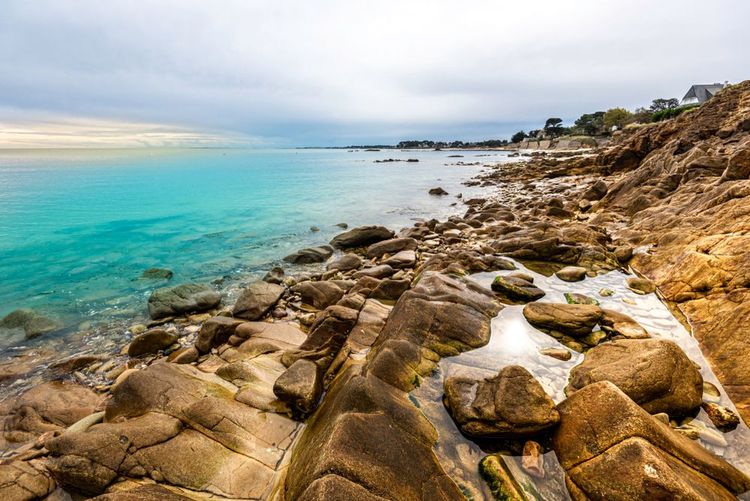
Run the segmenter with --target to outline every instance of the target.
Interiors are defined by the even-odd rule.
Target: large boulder
[[[329,306],[334,304],[341,299],[345,292],[342,288],[332,281],[305,281],[294,286],[290,289],[292,293],[299,294],[301,298],[302,302],[317,309],[324,309]]]
[[[30,462],[20,461],[14,461],[9,463],[0,464],[0,495],[4,501],[33,501],[39,499],[46,499],[55,489],[56,485],[54,481],[46,471],[41,467],[34,467]]]
[[[553,436],[553,447],[566,476],[566,483],[573,499],[609,499],[618,500],[641,499],[703,499],[730,500],[750,489],[750,478],[698,444],[675,432],[666,424],[653,417],[610,382],[602,381],[585,387],[558,405],[561,420]]]
[[[316,319],[310,329],[310,333],[305,341],[295,350],[290,350],[283,354],[282,361],[288,368],[299,359],[305,359],[313,361],[324,371],[329,367],[357,321],[359,312],[354,309],[339,305],[332,305],[325,309]]]
[[[589,334],[602,318],[602,309],[595,305],[555,303],[541,303],[537,302],[526,305],[523,310],[523,314],[528,322],[535,327],[543,330],[556,331],[576,337],[582,337]]]
[[[258,320],[264,316],[277,302],[285,292],[285,288],[283,286],[262,281],[256,281],[245,288],[237,300],[233,309],[233,316],[249,320]]]
[[[491,285],[491,289],[506,298],[512,301],[517,301],[526,302],[535,301],[545,296],[545,292],[541,289],[525,279],[518,276],[506,276],[498,275],[493,281]]]
[[[333,248],[327,245],[302,249],[283,258],[284,261],[296,264],[312,264],[325,262],[333,253]]]
[[[157,288],[148,299],[148,309],[151,319],[156,319],[212,309],[219,305],[221,301],[221,295],[209,286],[200,284],[185,284],[174,287]]]
[[[444,387],[445,395],[443,401],[462,431],[468,435],[479,437],[517,437],[536,434],[552,427],[560,420],[554,403],[534,377],[522,366],[507,366],[500,371],[497,376],[481,380],[464,377],[450,377],[445,380]]]
[[[583,362],[572,369],[567,392],[570,394],[588,385],[601,381],[610,381],[648,412],[653,414],[662,412],[679,416],[689,414],[701,406],[703,379],[697,367],[673,341],[653,338],[651,339],[622,339],[600,345],[589,350],[586,354]]]
[[[243,321],[229,317],[221,316],[216,316],[205,321],[202,325],[195,343],[196,349],[201,353],[208,353],[214,347],[224,343],[234,334],[235,330]]]
[[[315,362],[304,359],[298,359],[274,382],[273,393],[282,401],[287,403],[298,412],[303,415],[310,413],[317,405],[323,390],[321,371]]]
[[[62,324],[35,311],[30,309],[18,309],[10,313],[0,320],[0,329],[17,330],[23,330],[26,339],[30,339],[52,332],[56,331],[62,328]]]
[[[363,226],[349,230],[334,237],[329,244],[336,248],[351,248],[368,246],[374,243],[393,238],[394,232],[382,226]]]

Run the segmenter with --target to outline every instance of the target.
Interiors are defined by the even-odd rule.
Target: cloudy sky
[[[73,145],[181,145],[246,144],[255,146],[336,145],[391,142],[412,138],[472,140],[507,137],[518,129],[538,128],[548,116],[559,116],[569,122],[585,112],[616,106],[635,108],[659,97],[682,97],[690,84],[749,79],[748,23],[750,3],[745,0],[662,0],[658,1],[599,0],[512,2],[494,1],[386,0],[375,1],[129,0],[0,0],[0,146]]]

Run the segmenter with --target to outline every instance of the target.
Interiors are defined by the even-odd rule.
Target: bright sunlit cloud
[[[218,130],[255,137],[272,144],[338,144],[391,141],[407,138],[478,139],[507,136],[520,128],[538,128],[550,115],[572,120],[584,113],[615,106],[633,107],[646,105],[655,97],[681,97],[691,84],[743,80],[750,65],[745,24],[750,14],[750,3],[740,0],[718,0],[709,4],[692,0],[586,0],[571,2],[540,0],[533,3],[478,0],[463,3],[434,0],[364,2],[360,0],[308,2],[166,0],[155,2],[140,0],[6,0],[0,15],[0,108],[148,124],[177,124],[189,130]]]

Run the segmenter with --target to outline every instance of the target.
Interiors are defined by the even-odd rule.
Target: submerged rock
[[[350,230],[334,237],[329,244],[336,248],[351,248],[367,246],[380,241],[393,238],[394,232],[382,226],[362,226]]]
[[[701,406],[703,379],[695,365],[674,342],[663,339],[622,339],[603,344],[589,350],[581,364],[573,368],[570,374],[570,382],[565,391],[570,394],[588,385],[601,381],[608,381],[614,384],[649,413],[665,412],[671,416],[689,414]]]
[[[285,292],[285,287],[275,284],[268,283],[263,281],[256,281],[248,286],[244,289],[234,305],[233,312],[233,316],[249,320],[257,320],[263,317],[272,308]]]
[[[535,434],[552,427],[558,422],[559,417],[552,400],[532,375],[522,366],[509,366],[504,368],[494,377],[478,381],[472,378],[458,377],[448,377],[444,384],[444,403],[463,432],[474,437],[515,437]]]
[[[141,277],[143,279],[153,279],[170,280],[173,276],[172,270],[161,268],[150,268],[142,272]]]
[[[634,292],[638,293],[643,295],[652,293],[656,291],[656,287],[654,283],[650,280],[645,278],[629,278],[626,282],[627,287]]]
[[[714,425],[722,432],[727,432],[736,429],[740,422],[739,416],[732,410],[726,407],[710,402],[703,402],[702,407]]]
[[[279,285],[283,283],[285,278],[285,272],[283,268],[279,266],[275,266],[268,272],[264,276],[262,280],[266,282]]]
[[[153,319],[160,319],[166,317],[180,315],[187,313],[209,310],[219,305],[221,301],[221,295],[209,286],[200,284],[185,284],[174,287],[156,289],[149,298],[148,303],[149,316]]]
[[[429,190],[428,193],[431,195],[437,195],[439,196],[448,195],[448,192],[446,191],[441,187],[437,187]]]
[[[62,324],[35,311],[30,309],[17,309],[10,313],[0,320],[0,329],[4,329],[13,330],[18,329],[23,330],[26,339],[32,339],[42,335],[62,329]]]

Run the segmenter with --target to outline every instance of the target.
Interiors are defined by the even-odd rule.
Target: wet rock
[[[498,275],[493,281],[491,285],[492,290],[501,294],[512,300],[522,301],[524,302],[535,301],[546,295],[545,292],[531,283],[521,278],[515,277]]]
[[[221,301],[221,295],[209,286],[198,284],[185,284],[170,288],[160,288],[155,290],[148,299],[148,308],[150,317],[155,320],[161,318],[195,312],[208,310],[219,305]]]
[[[270,271],[266,273],[262,280],[266,282],[279,285],[283,284],[285,277],[285,273],[283,268],[279,266],[274,266]]]
[[[542,348],[539,352],[543,355],[558,359],[558,360],[567,361],[571,359],[572,355],[570,351],[565,349],[559,348]]]
[[[613,251],[616,258],[620,263],[626,263],[632,258],[633,254],[633,248],[629,246],[619,246]]]
[[[560,423],[553,435],[553,447],[562,467],[566,473],[566,484],[574,499],[729,499],[750,489],[750,478],[702,447],[679,435],[641,408],[610,382],[605,381],[589,385],[559,404]]]
[[[233,316],[249,320],[257,320],[263,317],[276,303],[281,297],[286,289],[282,286],[261,281],[256,281],[245,288],[235,303],[233,310]]]
[[[486,482],[491,494],[495,500],[511,500],[513,501],[526,499],[517,487],[512,475],[507,469],[501,456],[492,454],[484,457],[479,464],[479,473]]]
[[[331,263],[328,264],[326,268],[328,270],[335,270],[344,272],[360,268],[362,265],[363,261],[361,257],[353,253],[349,253],[342,256]]]
[[[302,302],[317,309],[323,309],[339,301],[346,292],[332,281],[322,281],[314,282],[308,281],[297,284],[291,288],[291,292],[300,295]]]
[[[323,390],[322,380],[319,367],[315,362],[304,359],[298,359],[274,382],[273,393],[282,401],[287,403],[301,415],[306,415],[313,411],[317,405]]]
[[[338,248],[351,248],[367,246],[385,240],[393,238],[394,234],[392,231],[382,226],[362,226],[350,230],[334,237],[330,242],[333,247]]]
[[[333,248],[327,245],[302,249],[283,258],[284,261],[296,264],[312,264],[325,262],[333,253]]]
[[[134,337],[128,347],[128,355],[131,357],[137,357],[148,354],[154,354],[169,347],[177,341],[179,337],[175,334],[161,329],[156,328],[147,331]]]
[[[26,339],[32,339],[42,335],[62,329],[62,324],[39,313],[30,309],[18,309],[10,313],[0,320],[0,329],[4,329],[13,330],[18,329],[23,330]]]
[[[310,229],[311,232],[319,232],[320,230],[320,228],[316,226],[311,226]]]
[[[189,346],[176,351],[169,356],[169,361],[178,364],[186,364],[194,362],[198,360],[200,353],[195,346]]]
[[[738,415],[732,410],[712,402],[702,402],[702,407],[716,428],[723,432],[728,432],[734,430],[739,424],[740,420]]]
[[[383,261],[383,264],[390,266],[397,269],[413,267],[416,263],[416,254],[414,250],[402,250],[395,254],[389,258]]]
[[[417,250],[418,243],[416,239],[408,237],[402,237],[400,238],[394,238],[378,242],[369,246],[367,250],[367,256],[373,258],[379,258],[386,254],[393,254],[405,250]]]
[[[576,282],[584,280],[587,272],[586,268],[575,266],[566,266],[555,273],[556,276],[561,280],[568,282]]]
[[[590,305],[551,303],[537,303],[527,304],[523,310],[524,317],[532,325],[543,330],[558,331],[576,337],[580,337],[588,335],[602,318],[602,310],[598,306]]]
[[[610,381],[649,413],[665,412],[670,415],[685,415],[694,411],[701,405],[702,385],[703,380],[698,369],[674,342],[663,339],[624,339],[610,342],[591,349],[586,354],[583,362],[571,370],[569,386],[565,390],[570,394],[588,385],[601,381]]]
[[[650,338],[649,333],[637,322],[629,316],[614,310],[602,309],[602,317],[600,321],[600,325],[603,330],[613,335],[619,335],[631,339]]]
[[[536,441],[526,441],[523,448],[521,464],[523,469],[530,475],[539,478],[544,478],[545,474],[544,467],[544,458],[541,446]]]
[[[608,288],[604,288],[599,291],[599,295],[600,295],[603,297],[610,297],[614,295],[614,290]]]
[[[515,437],[535,434],[554,426],[559,419],[554,403],[541,386],[527,370],[520,366],[509,366],[502,369],[495,377],[478,381],[472,378],[458,377],[448,377],[444,384],[444,404],[465,434],[477,437]]]
[[[652,293],[656,291],[656,287],[654,283],[650,280],[645,278],[629,278],[626,282],[627,287],[634,292],[638,294],[648,294]]]
[[[436,195],[440,196],[444,195],[448,195],[448,192],[444,190],[444,189],[440,187],[436,187],[429,190],[428,193],[431,195]]]
[[[150,268],[142,272],[141,277],[143,279],[150,279],[169,280],[173,277],[173,273],[171,270],[162,268]]]
[[[231,317],[217,316],[209,319],[204,322],[195,341],[195,347],[201,353],[208,353],[211,349],[224,343],[234,334],[235,330],[243,321]]]

